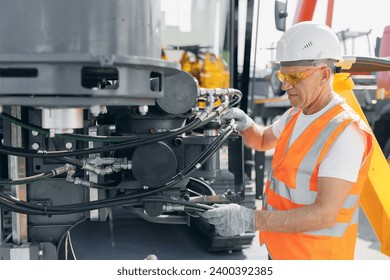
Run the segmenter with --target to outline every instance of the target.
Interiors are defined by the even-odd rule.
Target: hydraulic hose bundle
[[[81,150],[69,151],[38,151],[20,148],[5,146],[0,144],[0,153],[8,155],[18,156],[32,158],[48,158],[67,164],[63,166],[46,172],[20,179],[6,180],[0,179],[0,185],[10,185],[27,184],[55,177],[68,172],[73,168],[85,169],[85,162],[71,157],[82,156],[131,148],[173,138],[180,134],[187,133],[207,123],[222,114],[228,107],[232,107],[240,101],[242,94],[238,91],[228,89],[226,93],[219,89],[212,91],[203,90],[199,95],[208,97],[211,104],[188,124],[180,128],[152,135],[145,135],[132,137],[120,136],[109,136],[101,137],[72,134],[61,134],[56,136],[82,141],[111,142],[112,144],[97,148],[89,148]],[[220,133],[207,148],[182,170],[175,175],[170,181],[160,187],[135,193],[119,195],[115,197],[81,203],[53,206],[22,201],[0,191],[0,207],[12,211],[32,215],[60,215],[84,212],[101,208],[112,207],[121,205],[132,206],[137,204],[142,197],[141,201],[151,201],[158,200],[185,206],[187,209],[203,211],[207,210],[209,206],[178,200],[172,201],[165,198],[151,197],[149,196],[170,188],[179,182],[189,177],[194,171],[199,169],[225,142],[231,135],[234,131],[234,120],[219,132]],[[50,132],[38,126],[27,123],[2,112],[0,117],[23,128],[47,134]],[[213,106],[213,99],[216,95],[223,100],[222,105],[215,109]],[[104,189],[108,186],[91,183],[90,187],[94,187]],[[233,95],[232,101],[229,101],[228,95]]]

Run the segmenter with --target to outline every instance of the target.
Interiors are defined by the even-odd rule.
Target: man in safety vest
[[[265,188],[262,210],[249,209],[236,204],[229,204],[206,211],[203,215],[216,227],[216,232],[223,236],[237,235],[249,231],[260,230],[260,243],[265,244],[271,259],[353,259],[358,225],[359,198],[363,184],[367,175],[372,152],[372,132],[355,112],[347,105],[341,97],[332,91],[332,80],[336,62],[342,60],[339,40],[332,30],[325,25],[311,22],[301,22],[288,29],[277,44],[276,59],[280,66],[278,76],[282,83],[282,89],[286,91],[290,102],[293,107],[283,114],[279,120],[267,127],[260,127],[240,109],[232,108],[222,117],[223,121],[234,119],[246,145],[256,150],[266,150],[275,148],[271,169]]]

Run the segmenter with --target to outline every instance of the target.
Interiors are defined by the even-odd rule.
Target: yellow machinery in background
[[[222,58],[212,53],[206,52],[203,58],[196,53],[193,58],[189,51],[185,50],[182,54],[179,62],[183,71],[185,71],[193,76],[198,82],[200,87],[205,88],[230,88],[230,73],[227,69],[226,64]],[[169,60],[165,51],[163,49],[161,58],[164,60]]]
[[[214,54],[206,52],[203,59],[199,54],[198,56],[199,49],[196,49],[196,51],[192,51],[184,50],[182,54],[179,62],[182,70],[188,73],[198,81],[198,87],[205,88],[230,88],[230,73],[227,69],[226,64],[222,58],[217,56]],[[171,60],[168,56],[166,51],[162,47],[161,59],[166,60]],[[199,98],[197,106],[200,108],[205,108],[206,104],[205,100]],[[217,98],[214,104],[216,108],[221,104],[221,100]]]
[[[372,160],[367,180],[363,188],[361,196],[361,206],[369,220],[371,225],[377,236],[381,244],[381,252],[390,256],[390,167],[375,137],[374,138],[374,147]],[[334,76],[333,89],[344,98],[349,105],[367,122],[366,118],[353,92],[354,84],[349,73],[339,73]]]
[[[218,57],[214,54],[206,53],[205,59],[204,59],[200,74],[200,86],[206,88],[230,88],[230,73],[226,70],[226,66],[221,57]]]

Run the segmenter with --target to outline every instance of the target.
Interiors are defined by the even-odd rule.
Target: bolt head
[[[33,150],[38,150],[40,147],[39,143],[33,143],[31,147],[32,147]]]
[[[65,148],[69,150],[70,148],[71,150],[73,146],[72,142],[66,142],[65,147]]]

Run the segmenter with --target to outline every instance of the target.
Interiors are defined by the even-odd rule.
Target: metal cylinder
[[[161,53],[160,48],[160,1],[150,0],[65,0],[1,0],[0,19],[0,36],[7,39],[0,40],[0,53],[7,54],[30,54],[34,53],[59,54],[99,54],[128,55],[159,58]]]
[[[219,150],[213,154],[204,164],[203,166],[203,170],[212,171],[216,171],[220,170],[220,155]],[[219,130],[210,128],[211,129],[208,129],[204,130],[204,135],[207,137],[215,137],[218,135],[218,131]]]
[[[175,174],[177,169],[177,159],[175,154],[171,148],[164,142],[157,142],[154,143],[137,147],[132,156],[132,171],[134,176],[141,185],[153,188],[160,187],[170,181]]]
[[[96,105],[118,106],[139,105],[155,105],[155,100],[164,96],[163,89],[151,89],[150,77],[159,77],[160,85],[164,84],[165,76],[178,72],[180,64],[160,60],[161,50],[161,19],[160,0],[14,0],[0,0],[0,37],[5,39],[0,41],[0,74],[2,81],[0,85],[0,105],[20,105],[55,108],[86,107]]]
[[[72,133],[73,129],[82,128],[83,126],[83,109],[79,108],[72,108],[70,109],[42,109],[42,127],[50,130],[51,134]]]

